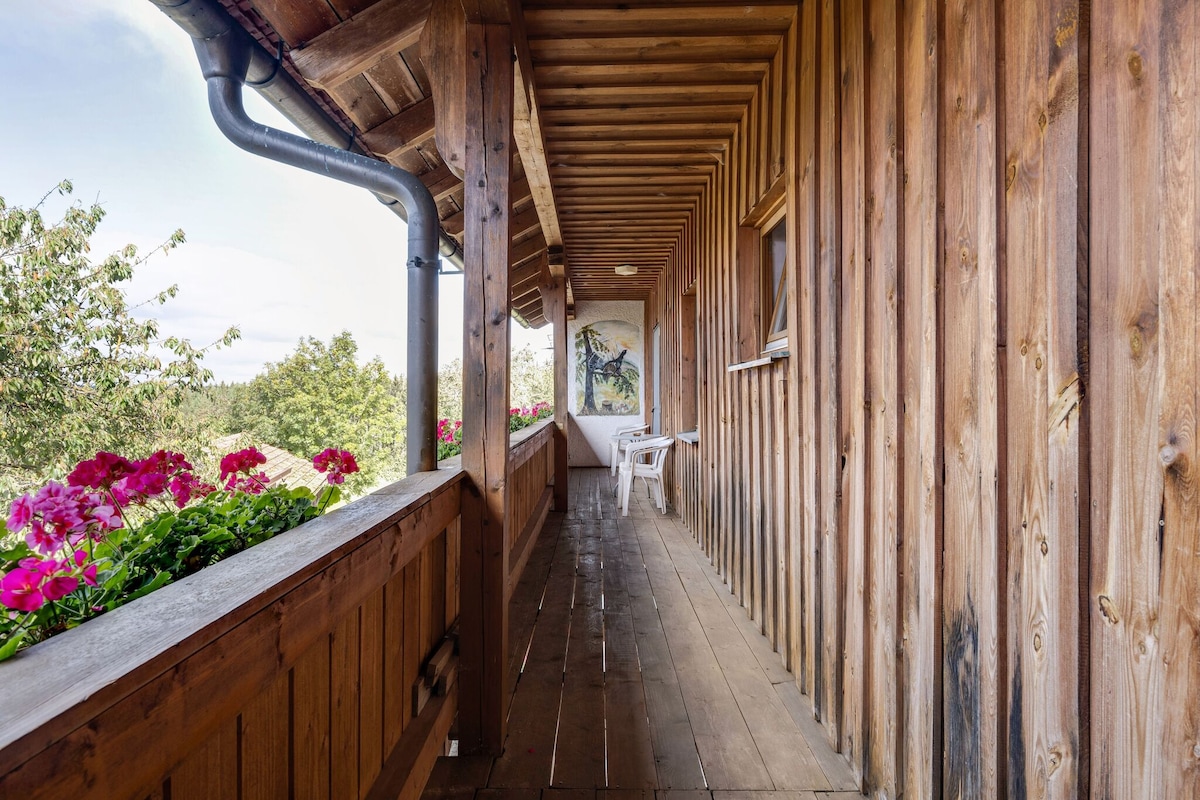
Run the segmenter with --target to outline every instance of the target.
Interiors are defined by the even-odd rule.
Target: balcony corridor
[[[637,486],[629,517],[621,519],[611,488],[615,480],[602,468],[571,471],[571,511],[550,516],[513,597],[510,611],[511,653],[509,680],[513,693],[505,752],[498,758],[440,758],[425,792],[425,800],[538,800],[539,792],[571,800],[602,798],[634,800],[653,790],[670,790],[671,798],[730,800],[808,800],[858,797],[849,767],[832,748],[779,658],[725,586],[675,514],[660,515]]]

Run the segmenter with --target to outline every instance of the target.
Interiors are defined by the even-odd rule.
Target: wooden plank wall
[[[665,360],[664,431],[678,432],[684,391],[680,295],[697,282],[700,445],[674,448],[673,501],[697,540],[813,702],[816,715],[874,797],[1200,797],[1200,499],[1197,495],[1196,427],[1200,331],[1200,4],[1167,0],[1098,6],[1079,0],[804,0],[657,290]],[[738,225],[781,174],[788,183],[790,357],[736,372],[742,294],[757,278],[738,269]]]

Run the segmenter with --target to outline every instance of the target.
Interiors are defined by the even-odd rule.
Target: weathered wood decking
[[[714,800],[857,798],[850,768],[831,748],[779,657],[732,596],[675,514],[660,516],[640,493],[628,518],[620,518],[606,470],[572,470],[570,513],[550,517],[512,600],[510,686],[514,693],[505,750],[499,758],[444,758],[437,764],[425,798],[537,800],[538,794],[581,800],[598,796],[634,800],[654,790],[670,790],[672,798],[692,800],[713,794]]]

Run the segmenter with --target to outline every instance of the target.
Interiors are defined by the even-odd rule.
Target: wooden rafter
[[[362,73],[382,59],[417,43],[429,12],[431,0],[382,0],[314,38],[307,46],[293,54],[293,60],[300,73],[313,85],[327,91]]]
[[[532,192],[547,245],[562,245],[562,239],[547,158],[533,71],[533,67],[519,2],[513,0],[511,18],[516,59],[514,74],[515,85],[513,135]]]

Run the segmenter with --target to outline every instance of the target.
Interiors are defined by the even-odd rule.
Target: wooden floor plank
[[[655,756],[659,789],[693,790],[706,787],[688,713],[642,555],[633,520],[626,518],[619,522],[626,582],[637,645],[652,741]]]
[[[699,620],[693,610],[657,528],[652,525],[635,523],[658,609],[683,694],[708,788],[735,789],[775,789],[774,785],[714,653],[708,643]]]
[[[430,800],[471,800],[470,786],[486,786],[472,800],[833,800],[857,795],[850,767],[828,745],[808,703],[755,624],[728,591],[697,544],[674,515],[661,515],[640,487],[634,487],[629,517],[620,517],[607,469],[571,470],[571,512],[550,517],[519,586],[513,590],[512,614],[533,615],[533,621],[515,621],[513,630],[530,631],[515,638],[510,658],[516,679],[505,751],[495,762],[470,761],[457,776],[450,758],[439,764],[440,798],[432,781]]]
[[[509,728],[504,751],[494,764],[488,786],[494,788],[539,788],[549,786],[558,708],[560,703],[565,652],[564,647],[569,632],[571,599],[574,591],[576,554],[575,543],[567,534],[559,533],[541,607],[534,630],[524,669],[519,678],[510,711]]]
[[[604,599],[606,748],[608,755],[608,787],[628,789],[654,789],[658,784],[647,707],[630,603],[619,523],[615,520],[603,520],[601,530]],[[639,556],[633,568],[644,570]]]
[[[678,521],[671,518],[660,518],[657,528],[667,547],[691,606],[698,618],[759,752],[777,790],[827,790],[832,788],[804,737],[796,727],[757,660],[745,657],[749,648],[717,592],[705,575],[706,570],[693,557],[694,548],[691,539]],[[765,639],[755,626],[756,637],[765,643]]]
[[[604,718],[603,629],[600,525],[598,519],[571,524],[577,528],[579,553],[560,711],[551,786],[561,788],[591,788],[607,786]]]

